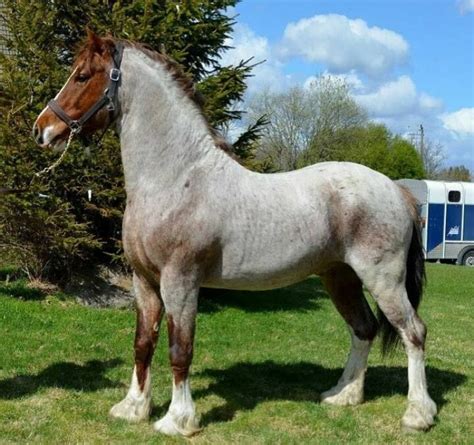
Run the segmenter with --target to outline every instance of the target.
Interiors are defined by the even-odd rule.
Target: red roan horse
[[[189,382],[189,369],[192,359],[199,287],[255,290],[276,288],[300,281],[312,274],[319,274],[337,309],[348,324],[352,346],[343,374],[336,386],[320,396],[323,402],[340,405],[354,405],[362,402],[368,353],[379,326],[363,294],[363,284],[374,298],[381,312],[380,327],[385,346],[390,344],[399,334],[408,355],[408,408],[402,420],[404,427],[411,430],[427,430],[434,422],[437,407],[427,392],[424,361],[425,327],[415,311],[421,298],[424,264],[414,202],[410,195],[386,177],[365,167],[349,163],[322,163],[293,172],[263,175],[248,171],[221,149],[224,145],[203,117],[193,85],[175,62],[138,44],[90,35],[77,57],[68,80],[56,97],[40,114],[34,126],[34,134],[39,146],[63,146],[71,133],[89,134],[114,122],[120,137],[127,196],[127,204],[123,224],[124,251],[133,268],[138,317],[135,344],[135,362],[130,389],[125,399],[111,409],[112,416],[133,421],[148,419],[151,407],[150,365],[157,341],[162,314],[166,312],[169,335],[169,352],[173,375],[172,400],[167,414],[155,424],[155,429],[166,434],[193,435],[199,428]]]

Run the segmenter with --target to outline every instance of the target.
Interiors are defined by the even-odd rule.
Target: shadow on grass
[[[311,277],[303,282],[283,288],[267,291],[234,291],[230,290],[202,288],[200,292],[199,305],[199,312],[212,313],[227,307],[237,308],[249,312],[261,312],[292,311],[304,312],[310,310],[315,310],[319,308],[318,300],[321,298],[329,298],[318,277]]]
[[[19,280],[8,283],[0,283],[0,294],[4,294],[16,298],[24,300],[40,300],[45,299],[46,293],[39,289],[28,286],[28,281],[24,280]]]
[[[38,374],[29,375],[25,374],[2,380],[0,380],[0,399],[10,400],[33,394],[42,388],[59,388],[89,392],[97,391],[106,388],[114,388],[124,386],[120,383],[114,382],[104,376],[104,374],[107,370],[118,366],[122,364],[124,360],[118,359],[106,360],[108,361],[91,360],[82,365],[68,362],[56,363],[46,368]]]
[[[196,400],[212,394],[218,395],[227,402],[223,405],[212,409],[202,416],[202,425],[217,422],[224,422],[232,420],[238,411],[254,409],[260,402],[275,400],[304,401],[319,402],[320,393],[335,385],[341,374],[343,369],[328,369],[313,363],[303,362],[291,364],[281,364],[270,361],[259,363],[239,363],[227,369],[207,369],[197,375],[210,378],[214,380],[207,389],[197,391],[193,393]],[[368,369],[367,373],[365,399],[369,401],[380,397],[407,393],[407,367],[397,367],[375,366]],[[465,382],[467,378],[463,374],[431,367],[427,367],[427,376],[430,387],[430,393],[439,408],[446,403],[445,394]]]

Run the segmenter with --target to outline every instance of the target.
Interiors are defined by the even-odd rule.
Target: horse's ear
[[[92,51],[97,53],[102,54],[105,48],[104,41],[88,27],[86,28],[87,36],[87,44],[92,50]]]

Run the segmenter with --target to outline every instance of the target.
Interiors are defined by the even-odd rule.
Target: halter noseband
[[[115,48],[112,57],[114,65],[109,72],[109,83],[101,98],[84,113],[79,119],[75,120],[70,117],[57,102],[54,98],[48,103],[48,107],[63,121],[67,124],[72,134],[76,134],[80,133],[85,123],[97,113],[101,109],[105,106],[109,112],[110,116],[110,122],[112,122],[116,108],[116,96],[121,75],[120,67],[123,53],[123,45],[119,42],[115,44]]]

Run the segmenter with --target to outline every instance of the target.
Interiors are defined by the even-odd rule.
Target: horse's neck
[[[186,95],[162,64],[152,60],[137,50],[132,48],[125,50],[122,65],[122,86],[120,96],[122,115],[120,122],[120,133],[123,164],[125,176],[126,190],[129,195],[137,190],[155,188],[163,191],[173,186],[179,176],[196,166],[204,165],[211,170],[234,162],[216,147],[207,125],[199,109]]]

